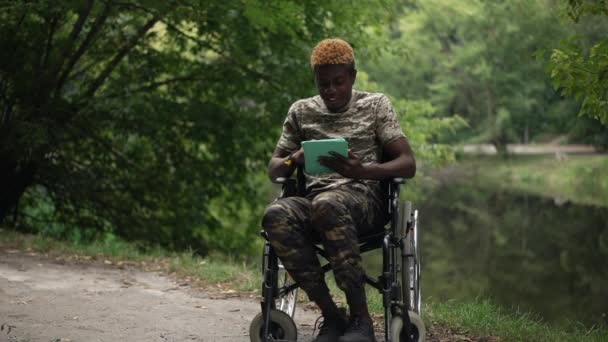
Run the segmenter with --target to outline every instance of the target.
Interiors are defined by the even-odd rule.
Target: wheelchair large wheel
[[[418,241],[418,211],[415,210],[411,218],[412,220],[411,229],[406,236],[404,248],[407,256],[403,257],[402,262],[402,270],[404,298],[407,298],[408,302],[406,303],[408,310],[413,311],[419,315],[421,315],[421,300],[420,277],[420,253]]]
[[[294,317],[296,308],[297,297],[298,289],[296,288],[286,293],[280,293],[276,301],[276,306],[279,310],[284,312],[292,318]],[[284,287],[293,284],[294,282],[286,271],[283,265],[279,262],[278,288],[280,289]]]
[[[412,331],[411,332],[412,336],[411,337],[413,341],[420,342],[425,342],[426,331],[424,323],[418,314],[412,311],[408,311],[408,315],[411,323]],[[409,341],[405,335],[405,332],[403,328],[404,323],[402,317],[398,316],[394,316],[391,320],[391,341],[396,342],[404,342]]]
[[[270,334],[274,340],[297,341],[297,329],[295,324],[291,317],[282,311],[276,310],[270,310]],[[264,320],[263,313],[258,313],[254,318],[250,325],[249,333],[251,342],[260,342],[264,341]]]

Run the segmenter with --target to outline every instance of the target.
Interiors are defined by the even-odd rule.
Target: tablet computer
[[[301,142],[304,151],[305,167],[305,173],[315,174],[332,173],[335,171],[320,164],[318,160],[319,156],[332,156],[328,153],[331,151],[335,151],[343,156],[348,157],[348,142],[343,138],[336,138],[332,139],[314,140]]]

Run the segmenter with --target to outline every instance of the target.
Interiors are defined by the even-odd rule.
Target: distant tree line
[[[447,142],[492,143],[503,152],[507,143],[545,142],[560,138],[564,142],[587,143],[608,148],[608,127],[606,120],[608,73],[607,49],[608,25],[605,1],[510,0],[506,1],[464,1],[456,2],[448,0],[426,1],[413,0],[393,15],[392,25],[386,27],[392,50],[366,66],[372,80],[377,81],[384,90],[397,96],[430,101],[441,114],[448,116],[458,114],[468,122],[468,126],[458,129],[451,135],[442,135],[438,140]],[[579,111],[587,116],[576,117]],[[570,18],[579,21],[575,25]]]

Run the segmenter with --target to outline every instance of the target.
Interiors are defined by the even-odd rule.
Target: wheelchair
[[[418,244],[418,210],[412,210],[411,202],[399,201],[399,186],[406,183],[402,177],[386,181],[390,222],[390,227],[383,227],[384,231],[367,236],[359,236],[360,254],[382,248],[382,273],[375,279],[366,274],[366,283],[381,292],[384,311],[384,320],[385,342],[424,342],[426,332],[424,323],[421,318],[420,258]],[[250,325],[250,342],[297,341],[297,328],[293,319],[296,307],[298,286],[288,275],[270,244],[263,229],[261,233],[265,240],[262,264],[262,289],[261,312],[255,316]],[[303,172],[299,167],[295,178],[279,178],[274,181],[282,185],[282,189],[278,199],[291,196],[297,196],[305,193]],[[316,252],[327,260],[327,255],[321,246],[315,245]],[[322,267],[324,272],[331,270],[331,264],[327,263]]]

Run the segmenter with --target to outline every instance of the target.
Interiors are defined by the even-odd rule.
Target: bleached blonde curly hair
[[[350,44],[343,40],[338,38],[331,38],[329,39],[325,39],[321,41],[313,48],[310,59],[310,63],[312,68],[319,65],[334,64],[352,64],[354,67],[354,53]]]

